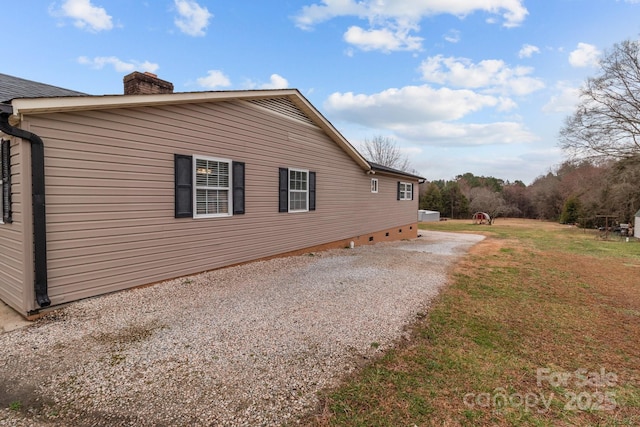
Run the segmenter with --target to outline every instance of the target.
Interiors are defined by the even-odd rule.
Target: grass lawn
[[[552,223],[529,220],[498,219],[493,226],[474,225],[469,221],[451,221],[420,224],[422,234],[432,230],[481,233],[488,236],[452,269],[450,283],[442,292],[426,316],[417,319],[413,329],[413,337],[346,380],[340,388],[328,391],[323,398],[323,406],[309,423],[320,426],[507,425],[556,426],[561,425],[640,425],[640,241],[601,240],[592,232]]]

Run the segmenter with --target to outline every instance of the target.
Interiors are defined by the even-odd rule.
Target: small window
[[[227,216],[231,215],[232,198],[231,160],[194,156],[193,182],[195,183],[194,200],[194,206],[195,208],[194,217],[206,217]]]
[[[308,195],[308,171],[305,170],[289,169],[289,212],[303,212],[308,211],[308,203],[309,199]]]
[[[413,198],[413,184],[411,183],[403,182],[399,182],[398,185],[398,200],[412,200]]]
[[[371,192],[374,193],[378,193],[378,179],[374,178],[372,178],[371,181]]]

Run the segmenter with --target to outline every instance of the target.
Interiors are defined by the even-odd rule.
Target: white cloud
[[[511,100],[498,97],[480,94],[468,89],[453,90],[448,88],[434,88],[428,85],[389,89],[375,94],[334,93],[325,101],[324,108],[333,120],[348,122],[359,127],[393,133],[398,139],[422,145],[464,146],[523,143],[534,141],[537,137],[516,120],[511,119],[486,123],[466,123],[460,122],[470,115],[488,109],[499,111],[516,106]]]
[[[59,11],[51,9],[51,13],[56,16],[60,16],[74,19],[74,25],[79,28],[94,32],[113,29],[112,18],[103,7],[94,6],[90,0],[66,0],[62,5]]]
[[[244,82],[243,87],[247,89],[282,89],[289,88],[289,83],[287,79],[275,73],[271,74],[269,82],[265,83],[261,83],[248,79]]]
[[[529,143],[534,141],[538,138],[520,123],[515,122],[471,123],[456,123],[436,122],[420,126],[413,126],[399,127],[393,130],[399,137],[416,142],[421,141],[423,145],[440,146],[479,146],[501,144]]]
[[[281,89],[288,88],[289,86],[287,79],[277,74],[272,74],[270,77],[270,82],[268,83],[262,84],[260,87],[263,89]]]
[[[175,18],[175,24],[182,32],[191,36],[205,36],[205,30],[209,24],[209,21],[213,16],[206,7],[200,6],[196,1],[190,0],[174,0],[177,11],[179,16]]]
[[[154,73],[159,68],[158,64],[147,61],[142,62],[134,60],[130,60],[129,62],[125,62],[114,56],[106,57],[95,57],[92,59],[85,56],[82,56],[77,59],[80,64],[89,66],[95,69],[101,69],[108,65],[114,66],[115,71],[119,72],[148,71]]]
[[[576,49],[570,53],[569,58],[569,62],[572,66],[577,67],[594,67],[598,66],[598,63],[601,52],[593,45],[585,43],[579,43]]]
[[[398,89],[390,89],[371,95],[348,93],[332,93],[324,104],[325,109],[335,118],[378,128],[388,127],[392,129],[407,123],[424,123],[456,120],[487,107],[497,107],[501,101],[496,97],[478,94],[470,90],[454,90],[446,88],[435,89],[427,85],[420,86],[408,86]]]
[[[520,25],[528,14],[522,0],[460,0],[456,1],[438,0],[399,0],[391,1],[369,0],[321,0],[320,3],[304,6],[298,15],[294,18],[297,26],[304,29],[310,29],[316,24],[336,17],[347,16],[355,16],[373,22],[393,21],[399,24],[403,21],[417,23],[424,17],[445,14],[449,14],[461,17],[480,11],[496,15],[502,15],[505,27],[512,27]]]
[[[540,49],[536,46],[528,44],[524,44],[517,55],[521,58],[529,58],[535,53],[540,53]]]
[[[573,113],[580,99],[580,89],[576,87],[572,87],[568,82],[559,82],[556,86],[556,90],[554,95],[550,99],[542,108],[542,111],[546,113]]]
[[[347,43],[354,45],[365,51],[378,50],[385,52],[404,50],[418,50],[421,48],[422,38],[408,35],[409,29],[403,29],[394,31],[389,28],[375,29],[365,30],[357,26],[351,26],[344,35],[344,38]]]
[[[422,38],[410,34],[420,29],[419,24],[423,18],[442,14],[451,14],[461,18],[478,11],[503,16],[505,27],[514,27],[520,25],[528,14],[522,0],[459,0],[455,1],[437,0],[396,0],[392,1],[370,0],[320,0],[320,2],[303,7],[294,19],[297,26],[302,29],[309,30],[319,23],[338,17],[353,16],[368,21],[370,28],[364,29],[358,26],[351,26],[344,35],[345,41],[366,50],[380,49],[386,52],[397,50],[421,50]],[[454,43],[459,40],[459,33],[453,32],[445,36],[445,40]]]
[[[326,21],[339,16],[349,16],[353,15],[365,18],[367,6],[363,3],[357,3],[352,0],[323,0],[321,5],[315,4],[304,6],[298,16],[294,17],[296,24],[299,28],[308,30],[312,28],[315,24]]]
[[[446,33],[443,37],[447,42],[453,43],[457,43],[461,40],[461,35],[460,31],[452,29]]]
[[[509,67],[501,60],[483,60],[475,64],[469,59],[465,58],[445,57],[439,55],[425,59],[421,64],[420,68],[423,80],[440,84],[449,84],[457,87],[481,89],[488,93],[495,93],[525,95],[544,88],[544,83],[539,79],[529,76],[533,72],[533,68],[520,66],[513,68]]]
[[[227,87],[231,86],[231,81],[222,71],[218,70],[209,70],[207,76],[196,79],[198,85],[205,88],[212,89],[219,87]]]

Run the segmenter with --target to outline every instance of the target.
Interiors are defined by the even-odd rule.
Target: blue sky
[[[2,3],[5,56],[0,72],[97,95],[122,93],[122,77],[132,71],[149,71],[175,84],[175,91],[298,88],[356,148],[365,140],[378,136],[392,137],[409,157],[414,168],[427,179],[449,179],[466,172],[528,183],[564,159],[556,144],[559,129],[577,101],[577,90],[587,77],[597,74],[597,58],[614,44],[640,35],[640,0],[248,0],[23,0]]]

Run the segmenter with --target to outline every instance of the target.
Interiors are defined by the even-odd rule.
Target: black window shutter
[[[193,217],[193,187],[192,178],[193,174],[192,165],[193,160],[192,156],[175,154],[174,157],[175,181],[175,218],[182,218]]]
[[[397,183],[397,200],[400,200],[401,198],[401,183],[399,180]]]
[[[414,185],[412,182],[411,187],[411,193],[412,195],[411,200],[414,200]]]
[[[233,214],[245,214],[245,162],[232,162],[233,176]]]
[[[12,223],[11,196],[11,176],[10,153],[10,141],[6,140],[2,140],[0,148],[0,155],[2,182],[2,204],[3,210],[2,214],[3,222],[8,223]]]
[[[279,212],[288,212],[288,186],[289,174],[287,168],[279,168]]]
[[[316,209],[316,172],[309,172],[309,211],[315,211]]]

